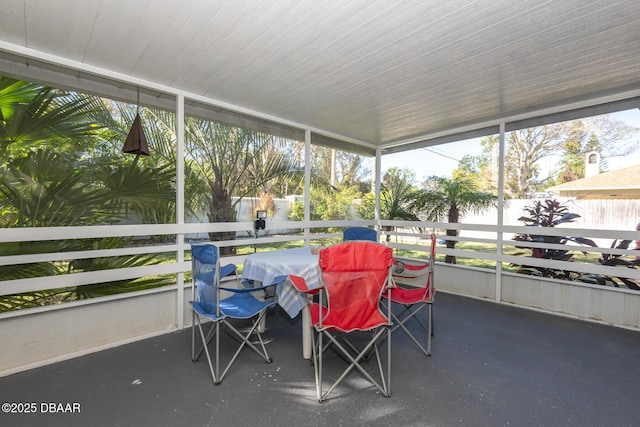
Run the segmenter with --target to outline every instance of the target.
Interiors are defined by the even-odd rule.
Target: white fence
[[[274,211],[269,213],[267,221],[272,222],[281,222],[288,221],[290,211],[293,204],[296,200],[302,201],[304,197],[292,195],[282,199],[273,199],[275,207]],[[259,208],[261,200],[257,198],[244,197],[236,206],[236,221],[251,224],[255,217],[255,213]],[[185,222],[205,224],[208,223],[207,214],[203,212],[191,218],[187,218]],[[253,236],[253,229],[249,228],[246,230],[237,231],[236,236],[240,238]],[[208,239],[207,233],[188,234],[186,237],[192,239]],[[265,233],[274,234],[285,234],[290,230],[286,229],[270,229]],[[235,203],[237,198],[232,198]]]
[[[640,200],[581,200],[561,198],[555,198],[567,206],[570,211],[581,216],[572,223],[563,224],[562,228],[574,228],[624,230],[634,230],[636,225],[640,222]],[[512,199],[507,201],[504,213],[504,225],[522,226],[522,222],[517,219],[526,214],[523,208],[533,205],[538,199]],[[303,202],[303,196],[289,196],[283,199],[273,199],[277,209],[267,221],[283,222],[288,220],[291,207],[296,200]],[[260,199],[254,198],[245,198],[237,205],[237,222],[247,222],[252,221]],[[470,224],[481,224],[496,225],[498,221],[498,212],[494,209],[490,209],[478,214],[469,213],[462,218],[462,222]],[[481,237],[484,233],[471,230],[461,231],[461,236],[476,237]],[[203,213],[192,219],[190,223],[207,223],[206,214]],[[595,240],[599,247],[609,246],[613,239],[600,238]],[[286,234],[289,230],[284,229],[270,229],[266,233],[275,234],[282,233]],[[251,236],[252,230],[237,231],[238,237],[244,237]],[[207,234],[201,233],[201,235],[190,235],[191,238],[207,238]],[[510,239],[512,235],[505,235],[505,239]]]
[[[566,205],[570,213],[581,215],[575,222],[562,224],[563,228],[597,229],[602,230],[635,230],[636,224],[640,223],[640,200],[582,200],[555,198],[560,202]],[[517,219],[527,215],[523,208],[533,205],[537,199],[513,199],[507,201],[507,205],[504,211],[504,225],[522,226],[524,223]],[[498,214],[496,210],[488,210],[479,214],[466,214],[462,222],[472,224],[483,224],[496,225],[498,220]],[[594,241],[601,247],[608,247],[614,238],[595,238]],[[483,233],[466,230],[461,232],[461,236],[478,237]],[[505,235],[505,239],[510,239],[513,235]]]

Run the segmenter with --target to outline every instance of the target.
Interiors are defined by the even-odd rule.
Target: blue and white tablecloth
[[[270,284],[279,275],[294,275],[302,277],[306,280],[308,287],[312,289],[320,285],[320,272],[318,266],[318,254],[311,253],[311,247],[253,253],[247,256],[244,261],[242,279],[259,281],[263,284]],[[294,319],[306,304],[306,297],[295,289],[288,279],[277,287],[278,304]]]

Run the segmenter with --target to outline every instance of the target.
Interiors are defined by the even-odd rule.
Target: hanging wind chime
[[[149,154],[149,150],[146,138],[141,124],[140,111],[140,90],[138,86],[137,91],[137,113],[130,131],[127,137],[122,151],[125,153],[146,155],[147,157]]]

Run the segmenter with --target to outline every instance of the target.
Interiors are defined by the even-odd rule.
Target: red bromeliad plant
[[[524,222],[527,227],[554,227],[560,224],[574,222],[580,215],[569,212],[568,208],[555,200],[545,200],[544,202],[536,201],[534,205],[524,209],[528,216],[523,216],[518,219]],[[565,245],[569,242],[574,242],[585,246],[597,247],[594,241],[582,237],[541,235],[533,234],[518,234],[513,239],[517,241]],[[536,266],[519,265],[518,273],[567,280],[575,280],[579,275],[578,273],[568,270]],[[575,249],[570,247],[562,248],[530,248],[532,258],[545,259],[557,261],[572,261]]]
[[[600,274],[585,274],[576,279],[582,282],[605,286],[624,287],[635,290],[640,290],[639,284],[632,279],[623,277]],[[629,268],[636,269],[640,268],[640,259],[637,257],[632,257],[616,254],[603,253],[601,258],[598,260],[601,265],[608,266]],[[628,249],[632,241],[630,240],[614,240],[611,245],[611,249]]]

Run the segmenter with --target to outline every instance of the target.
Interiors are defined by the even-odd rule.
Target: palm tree
[[[419,221],[417,214],[417,207],[416,203],[419,199],[420,193],[413,183],[415,178],[415,173],[407,169],[399,169],[395,167],[386,171],[383,177],[383,181],[381,186],[380,205],[380,219],[395,220]],[[386,226],[382,228],[389,231],[396,227]],[[388,242],[391,235],[387,235]]]
[[[119,153],[120,144],[127,131],[127,123],[120,125],[114,120],[103,99],[77,93],[69,93],[31,83],[0,77],[0,207],[0,227],[47,227],[112,223],[134,212],[138,214],[149,211],[148,205],[167,198],[176,199],[171,187],[175,173],[165,169],[141,167],[138,159],[124,158]],[[166,284],[154,279],[154,283],[127,282],[92,285],[74,289],[58,289],[5,296],[0,299],[0,311],[51,303],[105,293],[112,293]],[[64,274],[72,270],[88,271],[149,263],[149,258],[132,256],[126,259],[119,257],[101,258],[97,260],[71,260],[67,266],[46,262],[18,265],[0,266],[0,275],[4,280]],[[124,247],[130,240],[123,238],[99,241],[69,240],[54,242],[22,242],[18,244],[0,243],[0,252],[4,255],[81,250],[95,247]]]
[[[497,206],[497,196],[489,193],[478,191],[476,183],[472,180],[465,178],[452,179],[441,177],[432,177],[427,179],[425,187],[420,194],[419,204],[428,221],[440,222],[445,219],[450,223],[458,223],[465,213],[469,212],[478,213],[492,206]],[[452,255],[446,255],[445,263],[456,264],[456,257]],[[447,240],[446,247],[450,249],[455,249],[456,240]],[[446,236],[458,236],[458,230],[446,230]]]
[[[64,149],[76,144],[75,148],[79,148],[81,143],[88,143],[91,137],[97,136],[106,130],[115,128],[116,124],[100,98],[71,92],[63,92],[52,88],[0,76],[0,156],[5,159],[9,155],[19,155],[35,148],[49,148]]]
[[[418,221],[420,220],[417,214],[421,205],[419,204],[421,192],[414,184],[415,177],[415,173],[408,169],[400,169],[396,167],[392,167],[386,171],[382,178],[380,190],[380,218],[386,220],[397,220]],[[375,201],[375,194],[369,193],[362,198],[361,203],[356,206],[356,211],[359,217],[369,219],[374,219]],[[391,226],[383,226],[384,231],[393,231],[395,227]],[[390,240],[390,236],[388,233],[385,239]]]
[[[191,213],[206,212],[209,222],[236,222],[236,208],[244,197],[258,196],[266,191],[269,183],[280,178],[303,177],[302,173],[292,156],[288,156],[282,148],[290,142],[270,135],[190,116],[185,118],[185,199],[189,204],[188,209]],[[157,139],[160,148],[157,154],[175,162],[175,119],[175,114],[164,111],[148,109],[148,126],[145,130],[150,139]],[[210,240],[215,241],[235,239],[235,232],[210,232]],[[235,252],[235,247],[222,247],[221,255]]]
[[[244,197],[256,196],[264,189],[268,182],[279,177],[290,176],[299,172],[296,163],[282,151],[274,149],[273,145],[278,141],[273,136],[233,127],[217,123],[200,121],[191,127],[190,162],[191,166],[206,183],[209,191],[207,195],[208,209],[208,218],[210,222],[236,222],[236,207]],[[235,240],[235,231],[210,233],[211,240]],[[226,247],[221,253],[234,253],[236,247]],[[231,196],[236,196],[235,202]]]

